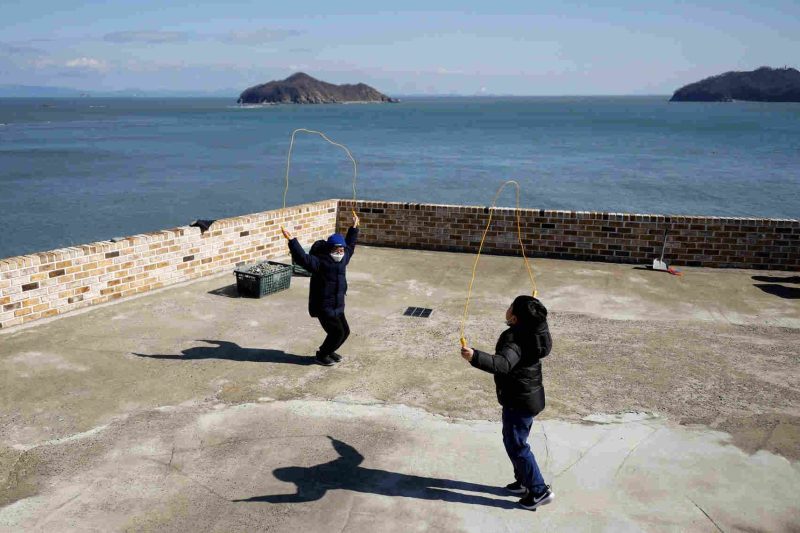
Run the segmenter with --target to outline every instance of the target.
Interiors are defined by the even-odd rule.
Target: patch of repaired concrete
[[[16,365],[19,368],[24,368],[26,371],[17,370],[17,374],[21,377],[30,377],[29,372],[47,372],[60,371],[83,372],[88,371],[87,367],[70,362],[60,355],[55,353],[32,351],[24,352],[9,358],[9,362]]]
[[[644,421],[658,418],[656,414],[643,412],[624,412],[622,413],[607,414],[605,413],[593,413],[582,418],[582,420],[599,424],[604,424],[623,423]]]
[[[531,444],[547,481],[557,493],[555,503],[534,513],[518,508],[513,497],[500,488],[512,479],[511,469],[502,447],[499,423],[451,419],[404,406],[301,400],[229,406],[208,404],[141,413],[99,432],[40,446],[26,475],[39,479],[39,492],[0,509],[0,527],[15,530],[82,530],[157,529],[165,531],[271,530],[280,531],[528,531],[532,528],[577,531],[616,530],[789,530],[800,518],[794,495],[800,485],[800,464],[766,452],[749,455],[730,445],[730,436],[722,432],[678,426],[648,415],[591,416],[602,425],[550,420],[535,423]],[[90,457],[75,451],[93,449]]]

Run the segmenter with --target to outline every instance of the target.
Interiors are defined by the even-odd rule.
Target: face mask
[[[333,261],[338,263],[338,262],[342,261],[343,257],[344,257],[344,253],[339,254],[333,253],[331,253],[330,256],[333,260]]]

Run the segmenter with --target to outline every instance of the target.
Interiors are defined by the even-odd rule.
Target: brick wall
[[[287,255],[285,240],[280,233],[281,224],[294,228],[295,235],[305,242],[327,237],[335,227],[337,200],[322,202],[216,221],[203,235],[199,228],[185,226],[126,238],[117,242],[105,241],[0,260],[0,329],[42,318],[54,316],[87,306],[125,298],[151,290],[208,275],[232,270],[237,264]]]
[[[665,257],[667,262],[673,265],[788,270],[800,270],[800,221],[793,220],[674,216],[535,210],[521,210],[521,228],[526,252],[532,257],[647,264],[660,255],[665,227],[670,229]],[[361,243],[415,249],[476,252],[488,218],[488,208],[478,207],[339,200],[338,228],[342,230],[349,225],[351,208],[355,207],[362,220]],[[495,209],[492,224],[484,248],[485,253],[519,255],[515,209]]]
[[[204,235],[199,229],[187,226],[125,238],[118,242],[105,241],[0,260],[0,329],[137,294],[219,272],[231,271],[237,264],[284,256],[287,250],[279,229],[281,224],[294,229],[294,233],[306,244],[328,236],[336,227],[343,232],[350,223],[350,211],[354,206],[362,219],[361,243],[402,248],[470,252],[476,252],[488,217],[488,208],[475,207],[341,200],[326,201],[216,221]],[[665,259],[674,265],[789,270],[800,270],[800,221],[791,220],[697,217],[533,210],[521,210],[521,224],[525,246],[530,257],[539,257],[647,264],[660,254],[664,228],[671,228]],[[485,253],[519,255],[514,209],[496,209],[484,249]]]

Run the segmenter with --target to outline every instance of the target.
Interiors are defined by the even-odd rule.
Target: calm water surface
[[[362,199],[486,205],[502,181],[516,178],[522,185],[522,205],[531,208],[794,218],[800,217],[800,104],[734,103],[730,104],[668,103],[666,97],[542,97],[532,98],[416,98],[393,105],[350,105],[238,107],[227,99],[0,99],[0,257],[183,225],[197,218],[219,218],[276,208],[282,205],[284,166],[291,130],[301,127],[320,130],[349,147],[359,163],[358,197]],[[287,204],[351,196],[351,164],[342,151],[313,136],[297,136]],[[499,203],[513,206],[512,190]]]

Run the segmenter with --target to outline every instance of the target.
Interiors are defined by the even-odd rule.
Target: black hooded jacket
[[[472,366],[493,374],[499,403],[504,406],[535,416],[545,408],[545,396],[542,378],[541,358],[546,357],[552,349],[552,341],[546,319],[537,324],[530,326],[513,325],[501,334],[495,349],[495,356],[475,349],[471,362]]]
[[[307,255],[296,238],[289,241],[289,247],[293,260],[312,274],[310,282],[309,301],[309,314],[313,317],[333,317],[343,315],[345,307],[345,296],[347,291],[346,268],[355,250],[358,233],[358,228],[351,227],[348,231],[345,239],[346,243],[344,257],[339,263],[335,262],[330,256],[330,247],[324,240],[316,241]]]

